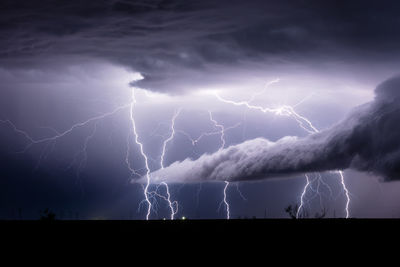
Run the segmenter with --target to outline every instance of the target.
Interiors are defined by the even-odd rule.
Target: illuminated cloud
[[[308,172],[318,172],[351,168],[382,175],[388,180],[395,180],[400,178],[400,146],[398,120],[400,116],[400,75],[382,83],[375,89],[376,97],[374,101],[357,108],[344,120],[327,130],[303,138],[291,137],[285,137],[274,143],[262,138],[247,141],[238,145],[228,147],[213,154],[204,155],[196,160],[187,159],[181,162],[175,162],[168,167],[152,173],[153,181],[157,182],[161,180],[181,182],[216,181],[236,181],[264,179],[291,175]]]
[[[137,86],[156,91],[168,92],[173,94],[214,84],[235,83],[239,72],[243,82],[250,82],[256,71],[263,70],[259,76],[263,77],[267,73],[290,73],[306,67],[327,72],[336,72],[346,66],[357,66],[366,70],[371,69],[362,65],[373,65],[382,60],[395,63],[399,57],[397,46],[400,34],[398,25],[397,2],[383,5],[374,1],[353,1],[339,4],[335,1],[271,1],[257,0],[253,1],[223,0],[218,1],[176,0],[161,1],[151,0],[118,1],[114,0],[88,1],[77,4],[71,0],[49,1],[28,1],[17,0],[3,2],[0,14],[0,36],[2,40],[0,47],[0,65],[21,68],[38,67],[68,64],[73,61],[103,60],[130,68],[143,74],[145,79],[138,82]],[[356,8],[357,16],[352,13]]]
[[[127,139],[132,133],[128,107],[96,123],[85,124],[59,140],[35,145],[26,153],[15,153],[30,140],[15,132],[8,120],[37,139],[48,138],[86,120],[128,105],[131,98],[129,84],[146,90],[138,90],[135,117],[140,141],[143,145],[152,171],[159,169],[163,141],[170,133],[170,123],[173,110],[182,106],[183,110],[177,121],[177,134],[165,150],[165,165],[191,157],[195,158],[175,163],[158,176],[172,181],[235,180],[250,180],[288,176],[307,171],[351,168],[375,173],[392,180],[398,178],[398,140],[396,104],[391,102],[397,89],[377,91],[376,101],[357,109],[347,119],[332,127],[352,107],[371,101],[375,84],[395,74],[400,67],[399,52],[400,31],[397,1],[349,1],[342,3],[331,1],[199,0],[4,0],[0,5],[0,122],[1,190],[0,195],[8,210],[24,205],[36,215],[36,207],[53,204],[59,207],[108,207],[115,212],[124,190],[126,210],[143,200],[143,187],[125,184],[131,177],[125,161],[128,154],[132,167],[143,175],[144,163],[136,143]],[[254,197],[259,191],[266,203],[274,203],[273,216],[284,216],[283,209],[274,204],[292,202],[300,195],[304,179],[277,182],[274,190],[274,183],[244,184]],[[292,118],[257,111],[222,103],[211,92],[217,92],[222,97],[236,101],[249,100],[251,94],[260,91],[253,103],[274,108],[283,105],[295,106],[296,112],[307,117],[319,129],[331,128],[309,137]],[[227,132],[226,145],[242,143],[213,154],[203,155],[217,150],[220,145],[218,136],[207,137],[194,146],[181,132],[187,132],[189,137],[197,138],[203,131],[215,131],[206,114],[211,110],[219,124],[229,127],[240,122],[242,126]],[[192,208],[190,186],[177,190],[171,186],[171,199]],[[208,193],[201,217],[215,218],[210,203],[222,201],[222,188],[215,193]],[[349,183],[352,193],[367,192],[364,181],[355,184]],[[227,199],[235,211],[237,207],[229,185]],[[252,200],[248,206],[260,211],[259,200]],[[265,83],[277,78],[282,80],[265,90]],[[371,211],[369,202],[364,209],[371,213],[383,211],[381,206]],[[281,192],[268,201],[267,190]],[[352,178],[370,174],[353,172]],[[134,77],[140,73],[145,78],[139,81]],[[356,200],[351,206],[356,215]],[[217,188],[218,183],[203,185]],[[144,214],[138,214],[135,218],[144,219]],[[242,207],[239,213],[251,211]],[[385,107],[394,109],[386,114]],[[8,212],[1,208],[0,216]]]

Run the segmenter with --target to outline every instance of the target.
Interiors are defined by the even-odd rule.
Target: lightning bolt
[[[110,117],[125,109],[129,109],[129,117],[131,130],[127,138],[127,148],[125,157],[125,161],[131,176],[142,176],[139,172],[132,167],[129,159],[131,150],[131,134],[133,134],[135,144],[139,147],[140,155],[143,157],[145,165],[143,169],[145,171],[146,183],[143,187],[144,199],[139,205],[143,203],[147,204],[146,220],[149,220],[152,211],[154,207],[152,201],[155,197],[159,197],[167,202],[171,213],[169,217],[173,220],[178,211],[179,206],[177,201],[172,201],[168,184],[163,182],[153,191],[148,191],[151,184],[149,160],[157,162],[145,153],[143,144],[138,134],[135,118],[135,113],[136,99],[135,90],[140,88],[132,88],[131,95],[131,102],[117,107],[111,111],[97,116],[92,117],[82,122],[78,122],[67,129],[61,132],[51,128],[54,133],[52,136],[38,139],[33,137],[27,132],[18,128],[11,120],[0,120],[0,123],[7,124],[18,134],[24,137],[28,142],[19,153],[27,152],[33,145],[46,144],[45,150],[43,150],[37,165],[39,165],[42,159],[52,151],[58,140],[81,128],[91,125],[93,126],[93,130],[84,140],[82,148],[75,156],[73,161],[77,161],[79,156],[82,155],[77,170],[78,179],[86,164],[88,156],[87,150],[89,142],[93,139],[97,131],[98,123],[105,118]],[[277,108],[271,108],[259,106],[251,104],[256,98],[256,96],[263,94],[267,87],[275,83],[279,82],[279,78],[268,83],[264,89],[252,95],[248,101],[234,101],[226,99],[216,94],[215,95],[219,101],[236,106],[242,106],[265,113],[272,113],[276,115],[291,117],[297,122],[299,126],[310,134],[319,132],[309,119],[297,113],[293,108],[304,101],[304,100],[294,106],[284,105]],[[221,145],[218,150],[223,149],[226,144],[225,135],[226,131],[238,127],[240,123],[226,128],[215,120],[211,111],[209,111],[209,118],[214,126],[214,131],[201,133],[197,139],[193,139],[190,135],[183,131],[175,129],[175,122],[181,111],[179,108],[174,114],[172,118],[170,135],[163,142],[162,150],[159,163],[162,169],[165,167],[165,157],[168,145],[174,138],[177,132],[187,136],[194,146],[203,138],[207,136],[220,135]],[[297,212],[297,217],[300,217],[306,203],[305,199],[307,191],[311,190],[320,195],[320,183],[329,189],[332,196],[331,188],[322,179],[320,174],[312,181],[307,173],[305,175],[307,183],[304,187],[300,198],[301,204]],[[343,172],[340,170],[337,172],[340,177],[340,181],[346,198],[346,218],[349,217],[350,194],[345,184]],[[227,190],[230,184],[228,181],[224,181],[225,185],[223,191],[223,199],[220,205],[223,203],[226,209],[226,218],[230,220],[230,206],[227,200]],[[165,195],[158,192],[160,186],[165,187]],[[312,185],[315,179],[318,183],[316,191]],[[245,199],[241,193],[236,183],[238,191],[243,199]],[[50,145],[51,151],[47,150]]]
[[[151,183],[149,161],[150,157],[145,153],[143,143],[139,141],[139,137],[134,116],[134,105],[136,104],[135,89],[134,87],[132,90],[132,100],[130,110],[131,110],[130,117],[132,127],[132,131],[134,135],[135,142],[139,147],[140,153],[144,160],[145,164],[145,171],[146,183],[143,189],[144,194],[145,198],[144,201],[147,205],[146,221],[150,219],[151,212],[153,209],[153,205],[150,199],[152,199],[156,196],[165,200],[168,204],[170,211],[170,219],[173,220],[178,211],[178,201],[171,201],[171,196],[168,184],[165,181],[159,184],[164,186],[166,190],[166,197],[158,192],[159,187],[158,185],[154,191],[148,191]],[[174,139],[175,135],[175,122],[181,111],[179,108],[175,113],[172,118],[171,125],[171,132],[168,138],[163,141],[162,150],[159,163],[162,170],[165,166],[165,157],[167,149],[167,145]],[[132,175],[137,175],[140,177],[139,173],[131,167],[129,159],[129,143],[128,145],[126,160],[127,165]],[[139,204],[139,208],[140,207],[143,202]]]
[[[291,117],[296,120],[297,123],[298,121],[299,126],[309,133],[313,133],[318,132],[318,131],[308,119],[300,115],[296,112],[294,111],[293,107],[286,105],[281,106],[277,108],[272,108],[264,107],[253,105],[248,101],[240,101],[238,102],[226,99],[220,96],[219,94],[215,93],[216,98],[220,101],[224,103],[231,104],[237,106],[244,106],[250,109],[256,110],[260,111],[264,113],[271,113],[276,115],[287,116]]]
[[[28,144],[19,153],[25,152],[35,145],[46,143],[51,143],[55,144],[57,140],[64,137],[78,129],[89,125],[93,125],[93,129],[89,135],[85,138],[82,149],[75,154],[73,162],[77,161],[79,156],[82,155],[82,160],[78,163],[77,174],[78,179],[87,161],[87,148],[90,141],[97,132],[98,122],[123,110],[129,109],[129,116],[131,128],[131,134],[133,134],[135,143],[139,148],[140,154],[143,158],[145,167],[141,170],[145,170],[146,183],[143,189],[145,197],[143,203],[147,204],[146,220],[149,220],[153,206],[152,199],[156,196],[161,198],[168,202],[171,213],[170,218],[173,220],[178,210],[178,201],[171,201],[171,196],[168,184],[164,182],[160,184],[166,188],[166,196],[158,193],[159,185],[154,192],[149,190],[151,183],[149,161],[152,159],[145,153],[143,144],[140,140],[135,119],[135,107],[137,102],[135,92],[136,88],[132,88],[131,95],[131,102],[127,104],[118,107],[111,111],[88,119],[82,122],[76,123],[66,130],[62,132],[52,129],[55,135],[39,139],[35,139],[27,132],[20,129],[13,123],[9,120],[0,120],[0,123],[9,124],[16,133],[22,135],[28,140]],[[231,129],[238,126],[239,124],[226,129],[213,119],[211,111],[209,113],[210,119],[219,130],[218,131],[203,133],[195,140],[191,139],[193,146],[204,137],[219,134],[221,135],[221,150],[225,144],[225,130]],[[176,134],[175,127],[175,122],[181,111],[180,108],[173,116],[171,124],[171,133],[168,138],[164,140],[160,160],[161,169],[165,167],[165,157],[168,144],[172,141]],[[132,167],[130,162],[131,146],[130,133],[127,138],[127,148],[125,158],[125,162],[131,176],[141,176],[140,172]],[[142,202],[138,205],[141,206]],[[224,193],[226,193],[225,188]]]
[[[306,180],[306,185],[304,187],[300,198],[301,202],[301,203],[297,211],[296,218],[300,218],[300,211],[302,211],[304,204],[304,198],[308,188],[310,186],[310,182],[309,178],[307,174],[305,174]]]
[[[168,143],[173,140],[174,137],[176,132],[175,131],[175,122],[177,117],[179,116],[182,109],[181,108],[177,110],[173,116],[171,123],[171,133],[169,137],[165,140],[164,140],[162,148],[162,153],[160,159],[160,164],[162,169],[164,169],[165,165],[164,161],[165,161],[166,148]],[[168,204],[171,211],[171,215],[170,216],[171,220],[174,220],[174,216],[175,216],[178,210],[178,202],[176,201],[171,202],[171,196],[169,191],[169,187],[167,183],[163,182],[162,184],[166,187],[167,199]],[[177,208],[174,208],[174,204],[175,206]]]
[[[226,143],[225,138],[225,127],[221,124],[220,124],[214,119],[211,111],[209,111],[209,116],[211,123],[212,121],[215,127],[220,129],[220,135],[221,145],[218,150],[218,151],[223,149],[224,148]],[[227,181],[223,181],[225,182],[225,186],[223,190],[223,201],[225,205],[226,209],[226,219],[230,219],[230,206],[228,202],[227,201],[227,189],[230,183]]]
[[[194,147],[203,137],[215,135],[220,135],[221,146],[217,149],[220,150],[224,148],[226,144],[225,135],[226,131],[238,127],[240,123],[234,125],[226,128],[216,120],[215,120],[211,111],[208,111],[209,119],[213,124],[214,128],[220,129],[218,131],[206,132],[201,133],[197,139],[193,139],[189,134],[182,130],[174,130],[174,122],[179,113],[174,115],[172,126],[173,132],[170,137],[165,143],[164,141],[163,152],[164,155],[166,143],[171,140],[176,132],[180,133],[187,137],[191,142]],[[223,202],[226,208],[227,219],[231,218],[230,217],[230,206],[227,200],[227,189],[230,183],[228,181],[224,181],[225,185],[223,191],[223,200],[219,206],[220,208]],[[245,199],[241,193],[238,187],[237,187],[239,194]],[[201,187],[199,188],[198,194],[200,193]]]
[[[72,167],[73,163],[74,162],[78,160],[79,155],[83,155],[79,163],[78,164],[76,172],[77,181],[75,182],[79,182],[80,188],[83,194],[84,190],[81,183],[81,174],[85,167],[88,159],[88,154],[87,149],[90,141],[95,135],[97,131],[98,123],[98,121],[96,121],[93,128],[92,132],[85,138],[84,144],[81,151],[80,151],[75,155],[74,159],[69,168]]]
[[[90,118],[82,122],[76,123],[66,130],[62,132],[57,132],[57,134],[53,136],[39,139],[36,139],[30,136],[27,132],[20,129],[12,122],[9,120],[0,120],[0,122],[5,123],[10,125],[15,132],[25,137],[29,142],[27,146],[22,150],[17,153],[21,153],[25,152],[34,145],[57,140],[68,135],[78,128],[81,128],[93,122],[99,121],[106,118],[111,116],[122,110],[126,109],[131,105],[129,104],[121,106],[116,108],[112,111]]]
[[[225,181],[225,185],[224,190],[223,192],[224,196],[223,200],[226,208],[226,218],[229,219],[230,219],[230,206],[228,202],[227,201],[227,194],[226,192],[229,185],[229,182],[227,181]]]
[[[168,203],[171,211],[170,219],[173,220],[174,220],[174,216],[177,214],[179,207],[179,205],[177,201],[171,201],[171,196],[169,191],[169,187],[167,183],[166,182],[162,182],[163,185],[165,186],[166,190],[167,197],[163,199],[165,199]],[[175,209],[174,207],[175,205]]]
[[[93,125],[93,129],[91,133],[85,138],[82,148],[78,153],[76,153],[71,164],[67,169],[68,169],[77,161],[79,156],[82,155],[82,159],[78,164],[76,173],[77,181],[78,182],[82,181],[80,179],[81,173],[86,165],[87,159],[87,148],[90,141],[94,136],[96,134],[97,130],[98,123],[102,120],[112,116],[123,110],[129,108],[129,104],[124,105],[120,106],[109,112],[98,115],[90,118],[82,122],[75,123],[69,128],[61,132],[60,132],[53,128],[49,127],[39,127],[52,130],[54,134],[53,136],[38,139],[31,136],[28,132],[21,129],[16,126],[12,121],[8,119],[4,120],[0,120],[0,123],[6,124],[10,126],[16,134],[23,136],[28,142],[22,150],[15,152],[18,153],[25,153],[31,148],[36,145],[45,144],[45,147],[40,156],[35,168],[36,169],[39,167],[43,159],[49,155],[54,149],[58,140],[71,134],[75,131],[86,126]],[[49,145],[51,145],[51,149],[48,150]],[[83,187],[80,188],[83,194]]]
[[[342,186],[344,190],[346,198],[346,208],[345,206],[346,214],[346,218],[349,218],[349,211],[350,199],[349,192],[345,184],[344,180],[344,176],[342,171],[340,169],[338,172],[340,177]]]
[[[135,142],[139,147],[139,149],[140,153],[144,160],[145,164],[145,171],[146,183],[144,187],[144,192],[145,202],[147,203],[147,207],[146,220],[149,220],[152,208],[152,204],[149,198],[149,194],[150,178],[150,174],[149,161],[148,157],[144,151],[144,149],[143,142],[142,144],[139,140],[139,136],[137,132],[135,119],[134,116],[134,108],[136,103],[135,88],[133,87],[131,94],[130,115],[130,119]]]
[[[197,145],[198,142],[205,137],[216,135],[221,135],[221,131],[206,132],[202,132],[199,136],[198,138],[194,139],[186,132],[182,130],[176,130],[176,132],[181,134],[188,138],[191,142],[193,147],[194,146]],[[235,124],[235,125],[225,128],[224,131],[227,131],[236,128],[242,124],[240,123]],[[225,145],[225,141],[220,141],[223,142],[224,142]]]
[[[263,90],[252,95],[248,101],[235,101],[223,98],[218,93],[214,93],[215,97],[221,102],[232,105],[237,106],[242,106],[252,110],[256,110],[260,111],[264,113],[271,113],[277,115],[283,116],[287,116],[293,118],[297,122],[300,127],[310,134],[318,133],[319,131],[312,123],[309,119],[297,113],[292,106],[287,105],[283,105],[276,108],[264,107],[252,104],[251,103],[257,95],[264,93],[267,87],[274,83],[280,82],[278,78],[275,81],[269,82]],[[342,173],[341,169],[338,173],[340,178],[340,182],[344,192],[345,192],[346,202],[345,210],[347,219],[349,216],[349,209],[350,199],[349,192],[344,181],[343,171]],[[300,206],[297,212],[298,219],[300,215],[300,211],[304,209],[304,198],[309,188],[310,188],[311,182],[308,175],[305,173],[306,180],[306,184],[304,187],[300,198],[301,202]],[[296,106],[305,101],[304,99],[294,106]]]
[[[239,187],[239,183],[236,183],[236,189],[240,197],[245,201],[247,201],[247,198],[244,196]]]
[[[337,171],[338,175],[339,175],[340,181],[343,191],[345,194],[346,201],[345,210],[346,215],[345,218],[349,218],[350,215],[349,210],[350,200],[350,196],[349,191],[344,181],[344,177],[343,172],[344,171],[341,170]],[[308,176],[306,174],[306,184],[304,188],[303,192],[301,195],[301,206],[300,204],[297,214],[297,218],[300,214],[299,213],[301,209],[303,209],[304,200],[305,192],[310,186],[310,181]],[[318,133],[319,131],[314,126],[314,133]],[[318,186],[321,181],[322,177],[320,176],[319,175],[320,179],[318,179]],[[330,191],[331,191],[330,187],[324,182],[322,181],[323,184],[328,187]]]

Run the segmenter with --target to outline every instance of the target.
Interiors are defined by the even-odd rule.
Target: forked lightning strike
[[[287,116],[293,118],[299,125],[303,129],[310,134],[317,133],[320,131],[312,124],[310,120],[305,117],[300,115],[296,112],[292,106],[287,105],[283,105],[277,108],[269,108],[251,104],[252,101],[254,101],[256,95],[260,95],[264,92],[266,88],[263,90],[256,93],[251,96],[250,100],[246,101],[235,101],[223,98],[219,94],[215,93],[216,98],[221,102],[237,106],[243,106],[249,109],[256,110],[260,111],[264,113],[271,113],[276,115]],[[340,177],[340,182],[346,197],[346,207],[345,205],[346,218],[350,217],[349,216],[349,209],[350,199],[349,192],[345,184],[344,179],[343,172],[339,169],[338,173]],[[305,175],[307,181],[305,186],[301,195],[301,203],[296,214],[299,219],[300,213],[304,206],[304,198],[310,185],[310,180],[308,176],[309,175]],[[274,83],[279,82],[279,79],[277,79],[267,84],[267,87]],[[300,101],[303,102],[304,100]]]
[[[0,120],[0,123],[9,124],[15,132],[25,137],[29,142],[20,153],[25,152],[34,145],[46,143],[50,144],[54,147],[57,140],[71,133],[77,129],[93,123],[93,131],[85,138],[82,150],[75,155],[74,162],[81,153],[82,158],[78,166],[77,173],[78,178],[87,161],[87,149],[89,141],[93,138],[96,133],[99,121],[115,114],[125,109],[129,109],[131,128],[131,132],[134,136],[134,141],[139,148],[140,154],[144,159],[146,183],[143,188],[143,192],[145,197],[144,201],[147,205],[146,220],[149,220],[153,206],[150,198],[159,197],[167,202],[170,210],[170,219],[173,220],[178,211],[178,201],[171,201],[171,196],[168,184],[164,181],[157,186],[155,191],[148,191],[151,184],[149,161],[151,158],[145,153],[143,144],[139,139],[134,113],[136,103],[135,88],[132,88],[131,95],[131,102],[116,108],[110,112],[90,118],[82,122],[76,123],[63,132],[59,132],[53,129],[56,135],[39,139],[34,138],[26,132],[16,127],[16,125],[9,120]],[[279,78],[268,83],[264,89],[252,95],[249,101],[235,101],[226,99],[215,93],[215,95],[219,101],[237,106],[243,106],[253,110],[258,110],[264,113],[272,113],[278,115],[291,117],[298,123],[300,127],[309,133],[315,133],[319,132],[307,118],[298,114],[292,106],[284,105],[277,108],[271,108],[263,107],[251,104],[257,95],[263,94],[268,86],[273,84],[279,82]],[[226,143],[225,136],[225,131],[238,127],[240,123],[226,128],[215,120],[211,111],[208,112],[210,120],[217,131],[205,132],[201,133],[197,139],[193,139],[190,135],[183,131],[175,129],[175,121],[182,111],[179,108],[174,114],[171,121],[170,135],[163,142],[162,150],[159,163],[161,168],[165,168],[165,157],[168,145],[174,138],[177,132],[185,135],[191,142],[194,147],[203,137],[215,135],[220,135],[221,145],[218,150],[224,149]],[[309,175],[305,174],[307,182],[303,189],[301,196],[301,204],[297,211],[297,216],[299,219],[304,208],[307,191],[311,190],[320,195],[320,183],[327,187],[332,196],[331,188],[323,181],[319,173],[317,177],[311,181]],[[350,199],[349,192],[345,184],[343,173],[340,169],[337,172],[346,197],[346,218],[349,218],[349,209]],[[131,146],[129,133],[127,141],[127,149],[125,159],[126,164],[132,176],[142,176],[139,172],[132,167],[129,159]],[[230,206],[227,200],[227,190],[230,183],[228,181],[224,181],[223,199],[220,205],[224,204],[226,208],[226,218],[230,220]],[[158,192],[160,185],[164,186],[166,191],[166,197]],[[311,186],[315,179],[318,179],[318,185],[316,190]],[[41,153],[40,160],[41,160],[44,152]],[[238,192],[244,198],[237,187]]]
[[[229,182],[227,181],[225,181],[225,185],[223,193],[224,193],[224,197],[223,200],[226,207],[226,214],[228,221],[230,218],[230,207],[228,202],[227,201],[227,192],[226,192],[229,185]]]
[[[170,219],[173,220],[175,215],[178,211],[178,201],[171,201],[171,196],[168,184],[165,182],[160,183],[165,186],[166,190],[166,197],[158,193],[158,186],[155,191],[148,191],[151,183],[149,162],[149,158],[144,151],[143,143],[139,141],[139,136],[138,134],[133,110],[136,103],[135,88],[132,88],[132,100],[130,109],[131,111],[130,116],[132,128],[133,133],[135,137],[135,143],[139,146],[141,155],[145,162],[145,171],[146,183],[144,187],[144,191],[145,201],[147,203],[147,207],[146,220],[149,220],[151,214],[151,210],[153,209],[152,203],[150,200],[151,197],[157,196],[167,201],[171,212]],[[175,134],[175,121],[180,113],[181,109],[179,109],[174,115],[172,119],[171,126],[171,133],[169,137],[163,142],[162,153],[160,159],[160,167],[164,169],[164,163],[167,144],[174,138]],[[128,151],[126,161],[129,168],[134,175],[138,175],[138,173],[130,167],[128,156],[129,152]]]
[[[55,141],[69,134],[75,130],[76,129],[80,128],[89,124],[89,123],[98,121],[115,114],[120,111],[129,107],[131,105],[129,104],[115,108],[113,111],[87,119],[86,121],[77,123],[72,126],[68,129],[53,136],[40,139],[36,139],[32,137],[26,132],[22,130],[17,128],[10,120],[4,120],[0,121],[3,123],[7,123],[12,127],[14,131],[22,135],[31,142],[21,151],[20,152],[22,153],[27,151],[33,145],[47,142],[51,141]]]
[[[343,173],[340,169],[338,172],[340,176],[341,180],[341,183],[345,192],[346,198],[346,209],[345,207],[346,213],[346,218],[349,218],[349,209],[350,199],[349,192],[345,184],[344,179]]]
[[[209,111],[209,115],[210,119],[214,124],[215,127],[220,128],[220,135],[221,145],[219,149],[217,150],[222,150],[225,146],[226,143],[225,138],[225,127],[217,122],[213,117],[211,111]],[[223,181],[225,182],[225,186],[223,192],[223,201],[225,205],[226,209],[226,218],[229,219],[230,219],[230,206],[228,202],[227,201],[227,189],[230,183],[227,181]]]
[[[137,132],[135,119],[134,116],[134,110],[133,112],[136,103],[135,88],[134,89],[133,87],[131,96],[130,115],[131,124],[135,142],[139,147],[140,152],[142,157],[144,158],[145,164],[145,170],[146,184],[144,188],[144,192],[145,200],[147,204],[147,207],[146,220],[149,220],[150,215],[152,208],[152,204],[149,198],[148,190],[150,185],[150,174],[149,161],[147,156],[145,152],[144,151],[143,145],[144,144],[139,141],[139,136]]]
[[[226,128],[215,120],[211,111],[208,111],[209,119],[213,124],[214,128],[218,128],[219,130],[218,131],[206,132],[201,133],[199,137],[197,139],[193,139],[189,134],[181,130],[175,130],[173,127],[173,133],[178,132],[182,134],[188,138],[191,142],[193,146],[197,144],[203,137],[207,136],[216,135],[220,135],[221,146],[217,149],[220,150],[224,148],[226,143],[225,136],[226,131],[238,127],[241,123],[237,123],[236,125],[229,127]],[[226,218],[229,219],[230,217],[230,206],[227,200],[227,194],[226,192],[228,187],[230,183],[228,181],[224,181],[225,185],[223,191],[223,199],[219,206],[220,206],[223,202],[226,208]],[[245,199],[241,192],[240,191],[237,186],[237,189],[242,198]],[[173,126],[175,125],[174,121],[179,114],[175,115],[173,121]],[[169,139],[169,140],[173,138],[173,134]],[[164,148],[166,144],[164,141]],[[165,151],[165,149],[163,149],[163,154]],[[201,191],[198,191],[198,195],[199,193]]]
[[[163,142],[162,153],[160,159],[160,163],[162,170],[165,166],[165,162],[164,164],[167,144],[171,141],[172,141],[175,135],[175,123],[176,119],[179,115],[182,109],[180,107],[177,112],[176,111],[174,115],[171,122],[171,133],[169,137]],[[162,182],[162,184],[166,187],[167,199],[168,204],[171,211],[171,215],[170,216],[171,220],[174,220],[174,217],[178,211],[178,202],[176,201],[171,202],[171,197],[168,184],[166,182]],[[175,209],[174,207],[175,204]]]

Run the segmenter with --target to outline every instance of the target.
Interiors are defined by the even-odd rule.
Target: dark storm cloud
[[[384,82],[377,87],[375,91],[376,96],[374,101],[357,108],[346,119],[329,129],[319,133],[303,138],[285,137],[274,143],[262,138],[251,140],[219,151],[210,155],[205,155],[194,161],[187,159],[181,162],[176,162],[167,168],[152,173],[153,180],[182,181],[227,180],[231,181],[263,179],[273,177],[284,176],[307,172],[317,172],[352,168],[358,170],[382,175],[387,180],[393,180],[400,179],[400,129],[399,125],[400,117],[400,75]]]
[[[43,0],[39,1],[3,0],[0,5],[0,64],[6,67],[26,67],[31,65],[64,64],[70,60],[102,59],[126,66],[142,73],[145,78],[136,85],[150,89],[170,92],[186,90],[194,84],[204,84],[226,66],[244,66],[245,62],[265,62],[286,63],[290,62],[311,63],[333,60],[341,62],[358,63],[370,60],[395,60],[399,57],[398,48],[400,33],[397,1],[269,1],[255,0],[251,1],[171,0],[159,0],[125,1],[113,0],[85,1]]]

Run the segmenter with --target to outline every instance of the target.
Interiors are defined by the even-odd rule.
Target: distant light
[[[183,215],[182,220],[186,220],[186,217],[184,216]]]

